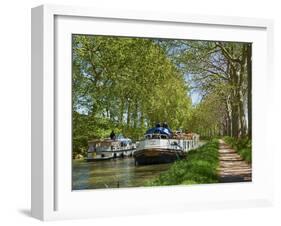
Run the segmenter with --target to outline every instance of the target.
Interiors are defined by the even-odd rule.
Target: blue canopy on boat
[[[148,134],[164,134],[168,136],[168,137],[172,137],[172,133],[171,129],[163,127],[153,127],[155,128],[148,129],[145,134],[147,135]]]

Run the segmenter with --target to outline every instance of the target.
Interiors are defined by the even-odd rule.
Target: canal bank
[[[181,184],[197,184],[218,183],[218,178],[217,169],[219,165],[219,156],[218,152],[219,144],[218,140],[214,139],[198,148],[190,151],[187,155],[185,159],[177,161],[165,172],[160,174],[159,176],[152,180],[147,183],[148,186],[178,185]]]

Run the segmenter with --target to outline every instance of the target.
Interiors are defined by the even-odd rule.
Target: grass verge
[[[168,171],[162,173],[155,179],[147,183],[147,186],[173,185],[186,184],[199,184],[216,183],[218,182],[217,169],[219,163],[218,154],[218,140],[212,140],[206,144],[196,149],[189,152],[188,153],[185,159],[181,160],[175,162]]]
[[[247,138],[236,139],[232,137],[224,137],[223,140],[238,152],[242,158],[244,160],[249,163],[253,162],[252,161],[252,149],[251,140]]]

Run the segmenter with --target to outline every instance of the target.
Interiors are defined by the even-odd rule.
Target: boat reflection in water
[[[168,163],[184,158],[186,153],[190,150],[197,148],[199,144],[199,135],[194,133],[187,133],[177,132],[173,133],[166,123],[161,124],[163,125],[158,124],[153,128],[149,129],[145,134],[144,139],[138,143],[136,150],[133,155],[135,160],[135,165],[157,164],[162,163]]]

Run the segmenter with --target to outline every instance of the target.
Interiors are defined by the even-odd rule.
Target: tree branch
[[[231,55],[227,50],[221,43],[222,42],[216,42],[216,46],[220,48],[221,49],[223,54],[228,60],[232,62],[236,62],[240,63],[240,60],[236,58],[235,58],[232,56]]]

